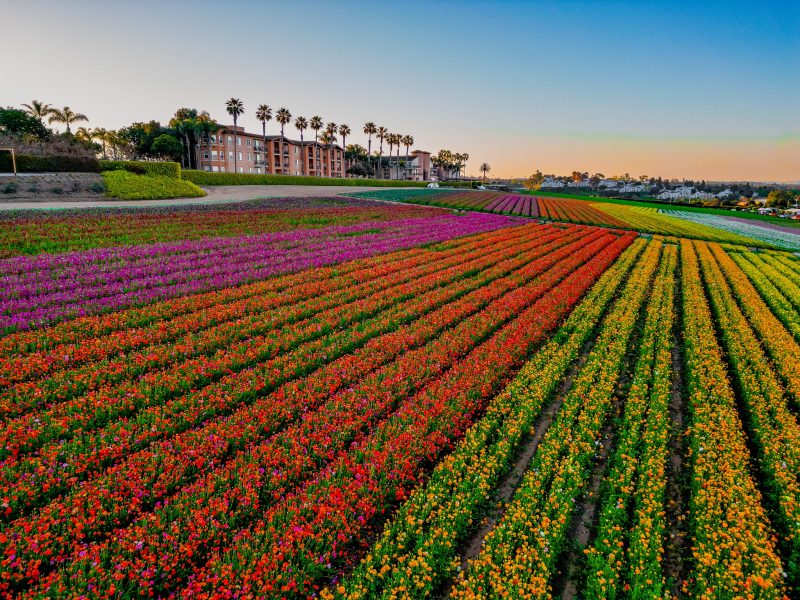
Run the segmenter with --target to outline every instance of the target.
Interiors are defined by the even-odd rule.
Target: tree
[[[267,148],[266,123],[272,119],[272,111],[271,107],[265,104],[257,106],[256,117],[262,124],[262,133],[264,146],[265,162],[267,164],[269,163],[268,159]]]
[[[573,182],[578,183],[582,181],[583,177],[582,173],[578,171],[573,171],[571,174],[571,178]]]
[[[178,139],[171,135],[167,134],[162,134],[156,137],[151,146],[151,151],[154,155],[176,160],[182,155],[183,150],[182,145]]]
[[[108,158],[106,145],[109,139],[109,131],[103,128],[95,128],[91,134],[91,139],[99,140],[101,144],[103,156],[104,160]]]
[[[782,207],[784,208],[790,206],[796,202],[796,195],[791,190],[784,189],[780,190],[773,190],[768,193],[767,198],[767,205],[773,207]]]
[[[310,128],[315,131],[315,142],[319,141],[318,140],[318,133],[323,127],[323,121],[322,117],[318,116],[314,116],[310,119],[309,124]]]
[[[284,129],[285,125],[291,122],[292,116],[289,110],[285,108],[280,108],[277,112],[275,118],[277,122],[281,124],[281,147],[280,155],[281,153],[280,161],[282,173],[285,173],[286,164],[284,163],[285,143],[285,138]]]
[[[372,155],[371,146],[371,139],[373,135],[377,133],[377,129],[376,125],[372,122],[366,122],[363,129],[364,134],[368,136],[368,144],[367,151],[368,157]]]
[[[329,122],[326,126],[324,130],[326,143],[328,146],[329,176],[333,177],[333,151],[332,146],[337,140],[336,136],[337,130],[337,124],[333,122]]]
[[[30,104],[24,104],[22,105],[28,115],[38,119],[43,124],[45,118],[49,116],[53,111],[53,107],[49,104],[36,100],[32,100]]]
[[[195,164],[194,168],[197,168],[197,157],[199,154],[200,148],[203,141],[208,145],[211,134],[216,133],[221,127],[210,115],[207,111],[203,111],[194,119],[193,130],[190,132],[193,138],[196,150],[193,154],[195,157]]]
[[[345,124],[341,124],[338,129],[339,133],[342,138],[342,147],[345,148],[346,146],[346,137],[351,134],[351,130],[349,126]]]
[[[244,105],[238,98],[230,98],[226,103],[226,111],[233,117],[234,133],[234,172],[238,173],[237,161],[238,151],[238,136],[236,130],[239,116],[244,113]]]
[[[485,183],[486,181],[486,177],[487,173],[491,170],[491,166],[487,163],[485,162],[480,165],[480,170],[483,174],[483,179]]]
[[[155,139],[163,134],[175,136],[169,129],[162,127],[158,121],[153,120],[147,123],[136,122],[127,127],[119,129],[117,133],[120,138],[131,144],[133,155],[137,157],[152,157],[156,156],[151,151],[152,145]]]
[[[49,113],[48,123],[60,123],[66,125],[66,133],[71,134],[70,125],[73,123],[81,121],[88,121],[88,118],[83,113],[76,113],[66,106],[62,109],[52,109]]]
[[[540,170],[538,170],[528,178],[523,184],[526,189],[533,190],[540,190],[541,186],[544,181],[544,176]]]
[[[86,142],[91,142],[93,138],[93,129],[81,126],[76,130],[75,137],[79,140]]]
[[[400,142],[405,146],[406,150],[406,156],[408,157],[409,153],[409,149],[414,143],[414,138],[410,135],[404,135],[403,137],[402,135]]]
[[[466,173],[466,164],[469,159],[469,154],[467,153],[462,153],[461,156],[462,164],[464,171],[464,176]]]
[[[192,168],[192,164],[191,149],[193,146],[191,139],[194,135],[198,113],[197,109],[182,107],[177,110],[172,118],[169,122],[169,126],[175,130],[175,134],[183,146],[184,151],[181,155],[181,162],[183,167]]]
[[[390,132],[386,137],[387,142],[389,146],[389,157],[390,155],[389,165],[390,173],[389,178],[391,178],[391,161],[394,144],[395,144],[396,134]]]
[[[12,108],[0,109],[0,133],[3,133],[20,137],[29,136],[40,140],[44,140],[50,136],[51,131],[45,127],[41,121],[22,110]]]
[[[304,147],[304,130],[308,128],[308,122],[303,116],[299,116],[295,118],[295,126],[300,134],[301,150],[301,159],[303,164],[302,169],[303,175],[306,175],[306,170],[307,158],[305,154]]]
[[[376,136],[380,142],[379,161],[378,160],[380,176],[383,176],[382,169],[382,146],[384,141],[389,134],[387,127],[379,126],[376,132]]]

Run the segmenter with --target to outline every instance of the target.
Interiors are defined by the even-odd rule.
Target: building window
[[[248,160],[252,160],[252,153],[248,153]]]
[[[211,153],[212,160],[217,160],[218,158],[218,153],[216,150],[212,150]]]
[[[212,172],[217,172],[219,171],[219,167],[215,165],[211,167]]]
[[[244,171],[243,172],[243,167],[238,167],[238,171],[239,173],[243,173]]]
[[[242,159],[243,161],[243,153],[241,152],[237,152],[237,160],[241,161]]]
[[[229,159],[232,160],[233,160],[233,152],[231,151],[229,151]]]
[[[209,159],[209,153],[208,151],[204,151],[203,156],[204,159],[207,160]]]
[[[237,137],[237,145],[241,146],[242,144],[242,139],[241,137]]]
[[[232,138],[233,140],[232,136],[227,136],[227,142],[228,144],[232,144]]]
[[[207,164],[204,168],[205,171],[210,171],[213,169],[209,166]]]
[[[248,138],[247,137],[246,144],[248,147],[251,146],[251,140],[252,139]]]

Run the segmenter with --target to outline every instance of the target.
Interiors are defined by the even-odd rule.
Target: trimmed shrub
[[[282,175],[230,173],[211,172],[195,170],[185,170],[181,173],[184,179],[200,185],[212,186],[221,185],[306,185],[329,186],[365,186],[388,187],[425,187],[428,182],[373,179],[334,178]]]
[[[17,172],[100,172],[100,162],[94,158],[68,155],[60,156],[36,156],[24,155],[16,155]],[[0,156],[0,172],[13,172],[13,167],[11,155],[3,152]]]
[[[204,191],[191,182],[162,175],[139,175],[123,170],[112,170],[102,173],[106,188],[106,196],[122,199],[138,200],[143,199],[163,199],[185,197],[200,197],[206,195]]]
[[[101,171],[109,171],[122,170],[137,174],[158,175],[177,179],[181,179],[181,167],[179,163],[173,162],[137,161],[122,161],[100,160]]]

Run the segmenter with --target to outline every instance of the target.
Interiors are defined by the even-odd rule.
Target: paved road
[[[27,200],[17,202],[0,200],[0,210],[39,209],[54,209],[100,207],[130,207],[199,204],[212,204],[241,201],[269,197],[318,197],[335,196],[339,194],[386,189],[381,187],[367,186],[312,186],[290,185],[255,185],[251,186],[217,186],[204,188],[209,195],[201,198],[184,198],[168,200],[142,200],[134,201],[87,198],[83,199],[31,201]]]

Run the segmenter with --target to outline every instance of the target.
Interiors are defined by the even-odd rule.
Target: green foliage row
[[[329,186],[365,186],[388,187],[426,187],[426,182],[394,180],[341,178],[334,178],[282,175],[258,174],[226,173],[201,171],[197,170],[183,170],[182,175],[183,179],[199,185],[213,186],[222,185],[306,185]]]
[[[100,167],[102,171],[113,171],[120,170],[141,175],[156,175],[168,177],[176,179],[181,179],[181,167],[179,163],[175,162],[133,161],[100,160]]]
[[[200,197],[205,196],[205,192],[192,182],[163,175],[141,175],[132,173],[125,170],[111,170],[102,173],[107,188],[106,195],[115,198],[131,200],[181,198],[179,197]]]
[[[16,161],[17,171],[21,173],[30,172],[100,172],[100,162],[93,158],[66,155],[60,156],[48,156],[16,155]],[[1,153],[0,158],[0,172],[9,173],[14,171],[10,153]]]

